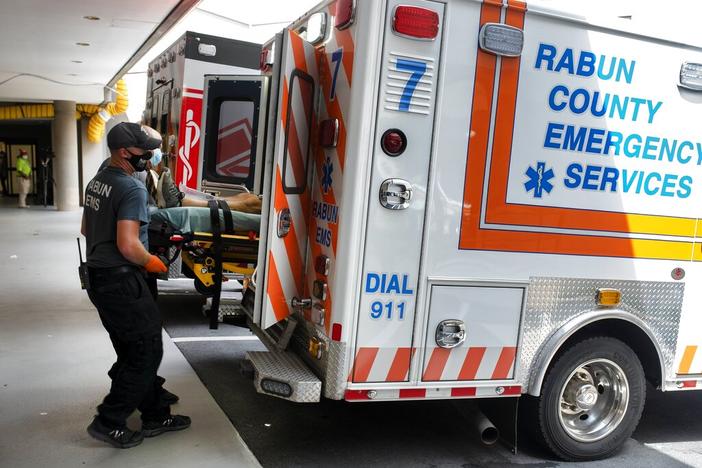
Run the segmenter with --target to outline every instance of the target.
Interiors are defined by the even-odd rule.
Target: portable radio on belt
[[[83,261],[81,247],[80,242],[80,238],[77,238],[78,249],[79,257],[79,266],[78,271],[81,284],[81,288],[85,290],[90,290],[89,271],[87,265],[87,263]]]

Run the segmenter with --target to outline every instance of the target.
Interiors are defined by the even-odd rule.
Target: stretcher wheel
[[[527,398],[523,407],[528,413],[523,421],[537,425],[536,437],[556,455],[564,460],[579,461],[602,459],[614,454],[629,438],[638,424],[644,407],[646,388],[644,372],[641,363],[633,350],[620,340],[608,337],[593,337],[577,343],[564,350],[546,373],[540,398]]]
[[[182,274],[188,278],[193,279],[197,278],[196,277],[194,273],[190,267],[184,262],[182,262],[181,265],[181,270]]]
[[[202,295],[208,297],[214,296],[216,288],[215,285],[207,286],[200,280],[195,277],[194,282],[195,289]]]

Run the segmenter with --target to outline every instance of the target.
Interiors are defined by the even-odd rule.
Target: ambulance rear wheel
[[[579,461],[602,459],[614,454],[629,438],[638,424],[644,407],[646,386],[644,372],[640,362],[633,350],[621,341],[610,337],[594,337],[575,344],[563,352],[552,365],[547,373],[542,386],[542,395],[534,406],[535,416],[543,442],[556,455],[564,460]]]

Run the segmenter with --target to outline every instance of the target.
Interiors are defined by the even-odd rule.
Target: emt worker
[[[160,311],[145,282],[145,273],[164,273],[168,269],[158,257],[150,254],[147,249],[147,230],[149,219],[146,187],[131,175],[135,172],[144,170],[153,150],[161,145],[160,135],[152,128],[133,123],[120,123],[111,129],[106,138],[111,155],[109,166],[94,177],[87,185],[81,231],[86,237],[87,263],[89,274],[88,296],[95,306],[117,354],[117,360],[108,373],[112,381],[110,391],[97,409],[97,414],[87,430],[91,436],[119,448],[133,447],[141,443],[144,437],[153,437],[168,431],[182,430],[190,426],[192,420],[188,416],[171,415],[169,402],[163,396],[162,379],[156,377],[163,353]],[[126,426],[126,419],[137,409],[141,412],[142,426],[141,431],[133,431]]]

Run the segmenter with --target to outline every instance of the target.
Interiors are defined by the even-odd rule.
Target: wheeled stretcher
[[[213,298],[214,323],[211,316],[211,327],[216,326],[216,319],[222,282],[231,277],[247,282],[255,272],[258,250],[260,215],[233,211],[221,200],[211,200],[208,208],[192,207],[183,207],[162,209],[152,212],[149,230],[149,244],[151,252],[168,257],[169,262],[173,262],[179,253],[182,260],[183,273],[194,279],[196,289],[202,294]]]

